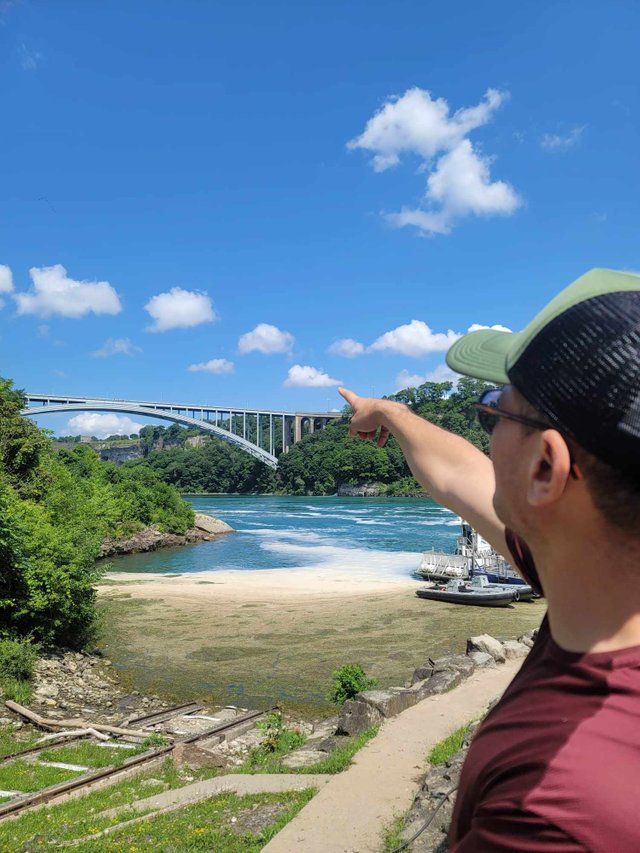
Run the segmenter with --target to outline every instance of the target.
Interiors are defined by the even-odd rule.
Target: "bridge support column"
[[[293,444],[297,443],[301,440],[302,436],[302,416],[296,415],[294,418],[294,431]]]

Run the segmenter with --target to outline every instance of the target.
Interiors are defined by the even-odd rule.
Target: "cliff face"
[[[138,445],[133,445],[122,447],[105,447],[98,450],[101,460],[121,464],[129,461],[143,458],[143,453],[142,448]]]
[[[176,546],[214,540],[220,536],[228,533],[235,532],[233,528],[221,520],[203,513],[195,513],[195,526],[182,535],[178,534],[164,533],[154,526],[148,527],[125,539],[118,540],[109,538],[103,540],[99,557],[104,557],[157,550],[159,548]]]
[[[382,484],[374,482],[366,482],[364,483],[355,485],[345,484],[341,484],[338,488],[337,493],[339,496],[358,497],[378,497],[386,490]]]

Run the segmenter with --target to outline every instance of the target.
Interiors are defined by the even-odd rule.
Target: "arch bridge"
[[[145,401],[26,393],[27,407],[21,412],[25,416],[30,416],[68,412],[105,412],[143,416],[170,421],[189,427],[195,427],[239,448],[273,468],[277,468],[277,454],[288,451],[290,447],[301,439],[305,428],[311,433],[326,426],[329,421],[343,416],[338,412],[295,412],[237,407],[185,404],[160,401]]]

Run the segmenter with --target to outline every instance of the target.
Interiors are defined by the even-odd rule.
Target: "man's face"
[[[494,427],[491,438],[491,456],[494,466],[496,485],[493,502],[496,513],[503,523],[517,532],[524,533],[527,527],[527,507],[526,498],[528,463],[529,455],[526,448],[533,436],[520,423],[500,418]],[[506,386],[499,400],[499,408],[515,414],[524,414],[526,402],[512,386]]]

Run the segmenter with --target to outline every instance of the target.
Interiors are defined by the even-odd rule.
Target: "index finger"
[[[358,395],[348,389],[340,387],[338,391],[340,394],[347,402],[353,408],[355,403],[358,399]]]

